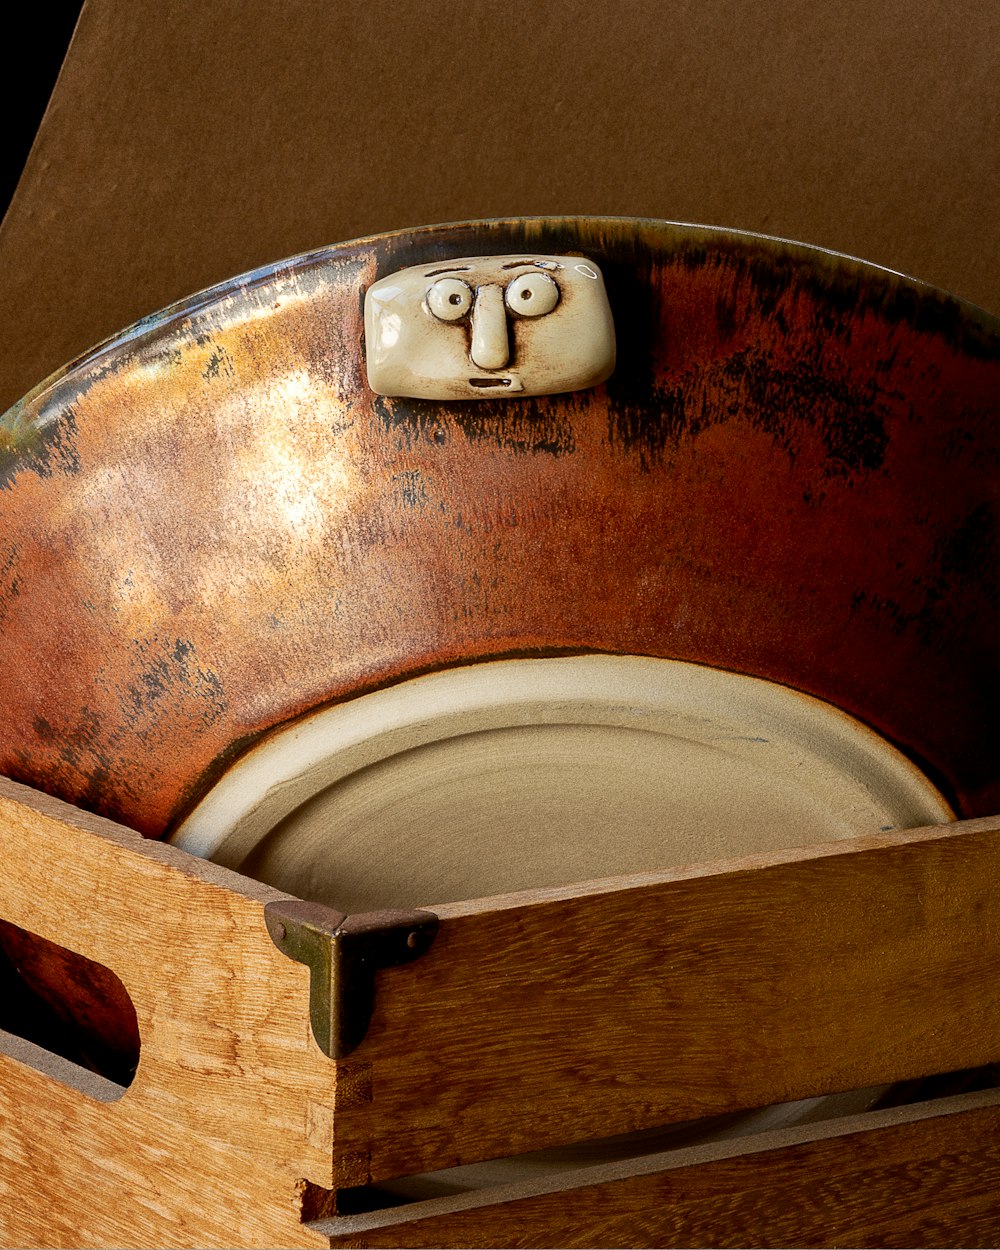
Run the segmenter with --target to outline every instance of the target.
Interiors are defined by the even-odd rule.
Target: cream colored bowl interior
[[[235,764],[175,833],[174,843],[292,893],[352,912],[392,906],[422,906],[787,848],[953,819],[943,797],[909,761],[872,731],[827,704],[770,682],[697,665],[646,657],[588,656],[481,663],[427,675],[321,710],[273,734]]]

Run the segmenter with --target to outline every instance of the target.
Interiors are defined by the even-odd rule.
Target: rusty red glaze
[[[1000,325],[934,289],[843,257],[750,235],[637,221],[555,219],[443,227],[346,244],[248,275],[147,320],[46,383],[4,418],[4,489],[0,490],[1,771],[156,837],[170,831],[238,753],[269,729],[313,709],[431,669],[499,656],[598,651],[682,658],[766,677],[826,699],[876,727],[926,768],[966,816],[1000,810],[998,494]],[[521,251],[586,254],[602,265],[618,329],[619,365],[607,385],[571,395],[464,403],[375,398],[362,369],[362,295],[370,282],[411,263]]]

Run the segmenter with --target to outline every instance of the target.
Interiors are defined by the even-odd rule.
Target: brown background
[[[16,196],[0,231],[0,409],[94,341],[170,301],[258,264],[348,237],[436,221],[515,214],[626,214],[729,225],[817,243],[908,272],[1000,312],[1000,144],[1000,6],[966,0],[938,7],[891,0],[815,4],[815,0],[743,5],[733,0],[516,1],[502,6],[481,0],[173,0],[167,5],[136,5],[133,0],[89,0]]]

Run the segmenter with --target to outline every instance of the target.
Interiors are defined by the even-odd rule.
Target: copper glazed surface
[[[239,752],[268,730],[312,709],[428,670],[498,656],[599,652],[675,657],[770,678],[832,702],[881,731],[929,771],[965,816],[1000,809],[997,675],[1000,646],[997,527],[1000,335],[991,318],[930,288],[845,258],[757,237],[645,221],[551,219],[435,228],[330,248],[245,276],[149,319],[71,366],[13,408],[0,424],[0,617],[2,628],[0,771],[157,837],[170,830]],[[362,300],[367,286],[399,267],[456,257],[524,250],[592,256],[604,273],[616,327],[619,361],[609,381],[588,391],[547,397],[445,402],[374,397],[364,381]]]

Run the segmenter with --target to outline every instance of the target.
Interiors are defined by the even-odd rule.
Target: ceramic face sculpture
[[[596,386],[612,373],[615,361],[614,327],[601,273],[595,264],[583,257],[528,254],[465,258],[407,268],[375,282],[365,294],[366,371],[371,389],[385,396],[453,400],[559,393]]]

